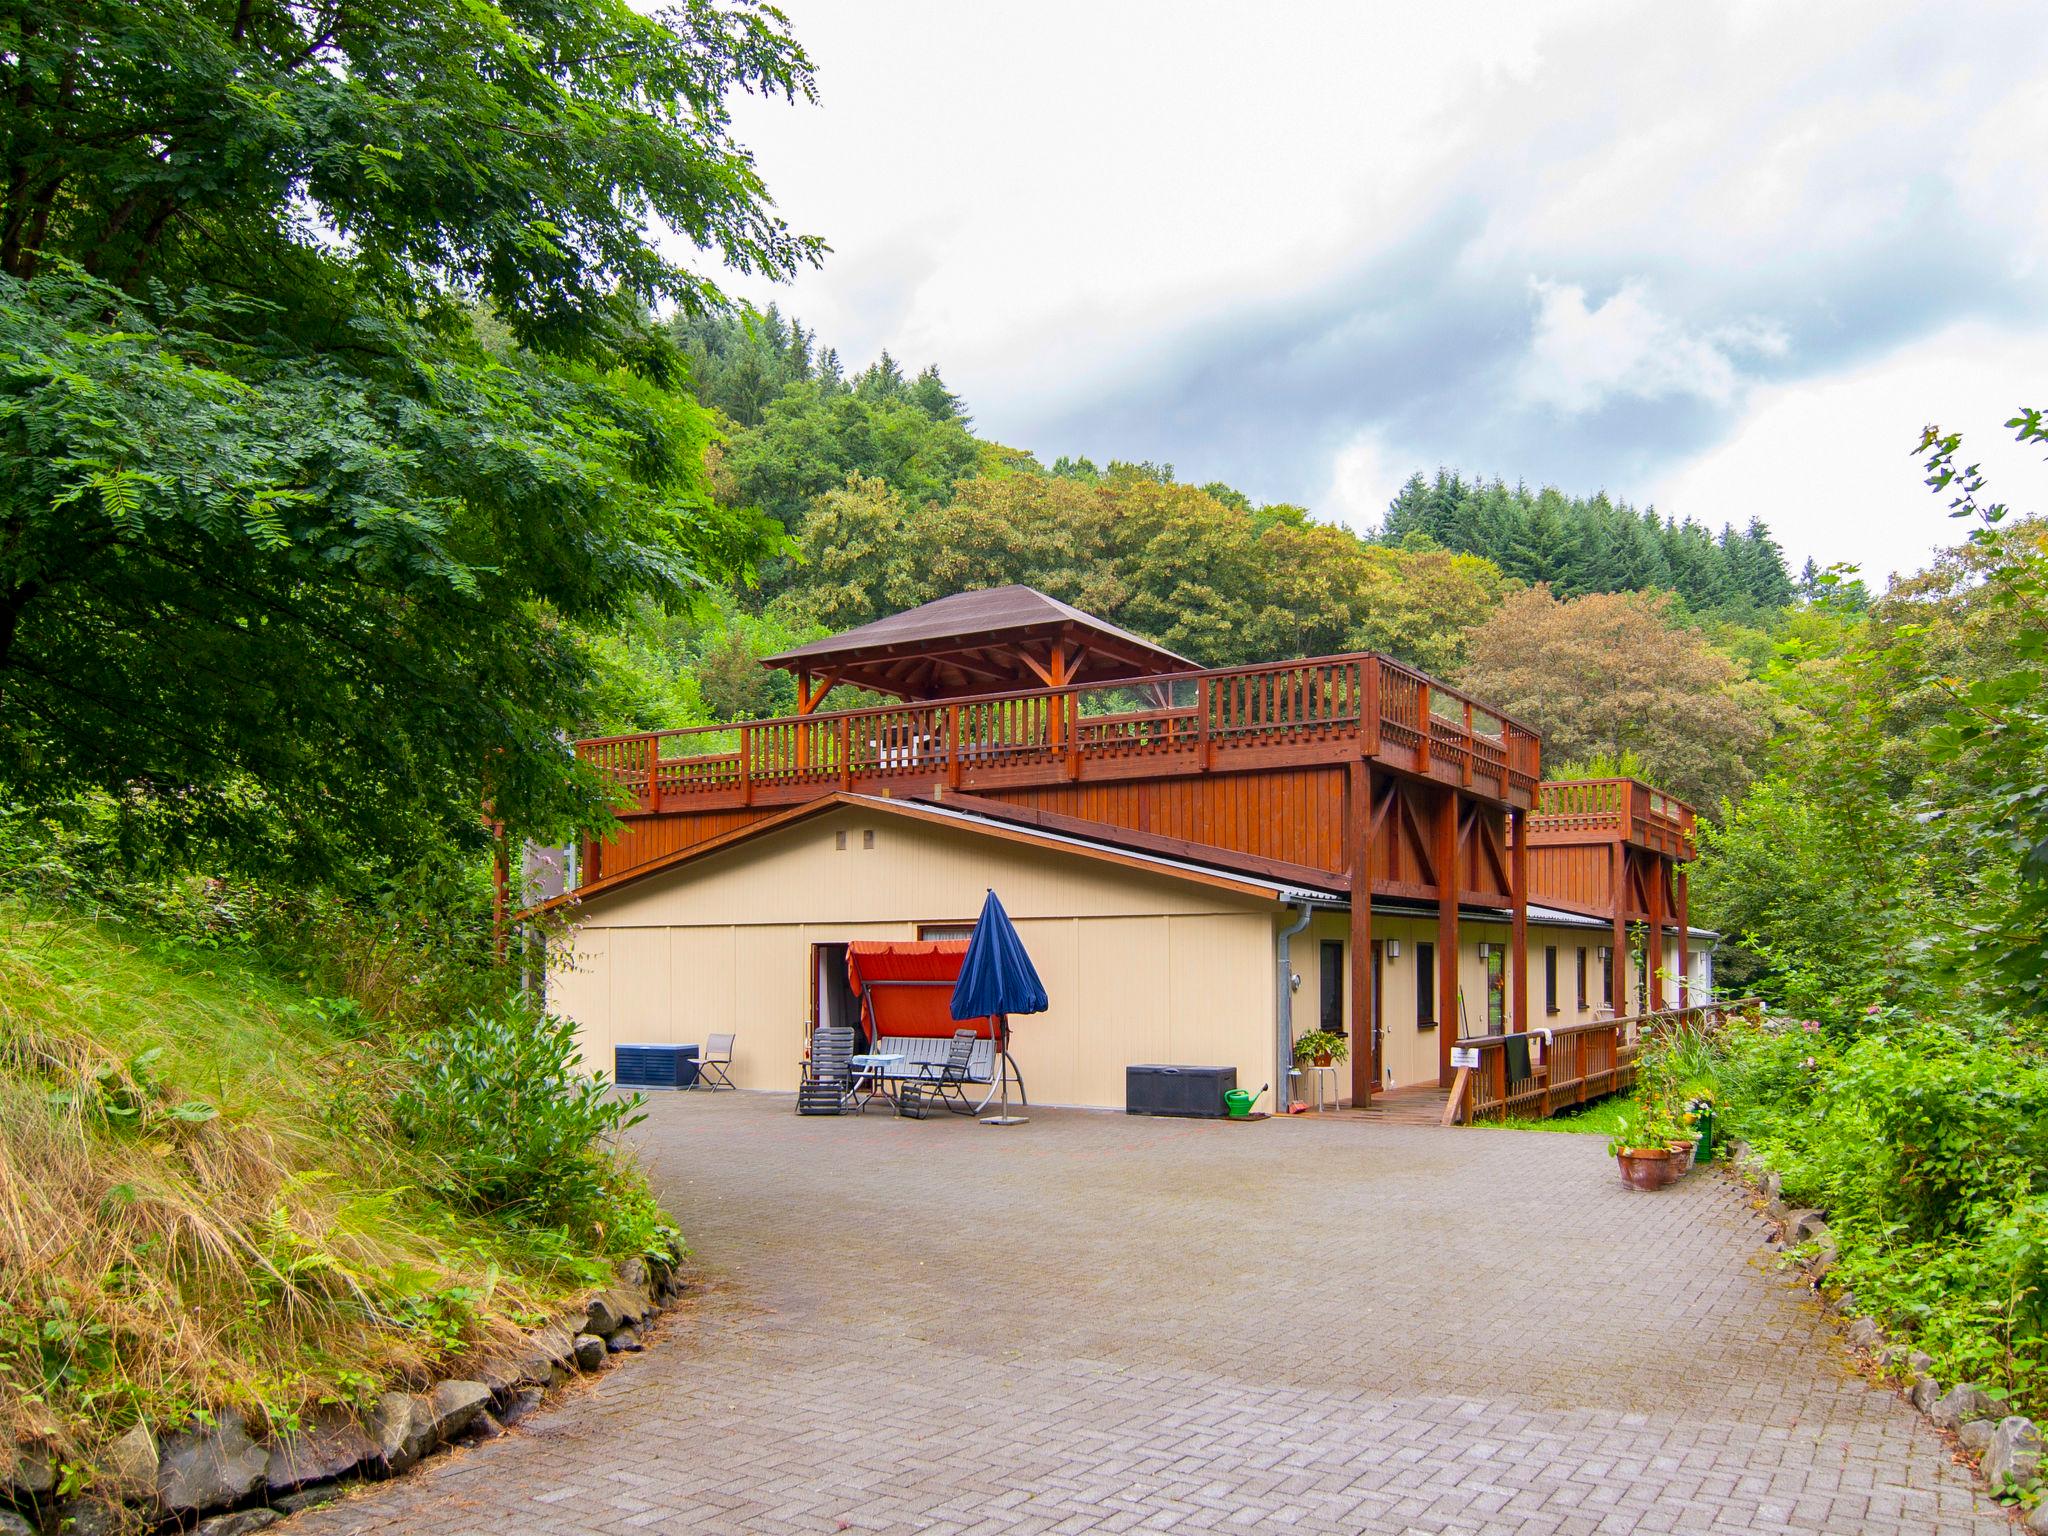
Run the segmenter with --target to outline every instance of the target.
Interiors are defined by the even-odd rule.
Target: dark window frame
[[[1558,996],[1558,946],[1550,945],[1545,947],[1545,999],[1546,1015],[1557,1015],[1560,1011]]]
[[[1347,943],[1340,940],[1321,940],[1319,948],[1319,1024],[1324,1030],[1348,1036],[1348,1019],[1345,1007],[1346,955]]]
[[[1588,953],[1586,945],[1579,945],[1576,952],[1576,1000],[1578,1010],[1583,1011],[1588,1007]]]
[[[1436,945],[1431,941],[1418,941],[1415,945],[1415,960],[1417,971],[1416,996],[1416,1024],[1418,1029],[1432,1029],[1438,1026],[1436,1015]]]

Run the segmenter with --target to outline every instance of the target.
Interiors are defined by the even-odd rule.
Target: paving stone
[[[1229,1125],[1032,1108],[1030,1125],[992,1133],[966,1118],[796,1117],[786,1095],[657,1097],[635,1135],[646,1168],[696,1251],[687,1295],[643,1353],[529,1416],[519,1430],[292,1520],[294,1536],[532,1532],[539,1536],[804,1536],[837,1530],[955,1536],[1283,1531],[1311,1536],[1836,1533],[1885,1536],[2011,1536],[2009,1520],[1897,1392],[1873,1387],[1847,1370],[1833,1321],[1798,1278],[1759,1264],[1761,1230],[1747,1194],[1727,1179],[1691,1179],[1651,1197],[1621,1188],[1597,1137],[1399,1125],[1346,1115]]]

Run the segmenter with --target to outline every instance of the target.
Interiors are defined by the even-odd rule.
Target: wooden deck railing
[[[1478,1051],[1478,1065],[1458,1069],[1444,1116],[1447,1123],[1480,1119],[1547,1118],[1559,1110],[1633,1087],[1635,1050],[1644,1036],[1666,1030],[1718,1028],[1729,1016],[1761,1009],[1761,999],[1744,998],[1562,1027],[1465,1039],[1455,1042],[1459,1048]]]
[[[908,704],[583,740],[574,749],[621,791],[623,814],[798,802],[832,790],[936,783],[967,790],[1068,780],[1194,773],[1369,756],[1515,804],[1534,805],[1541,753],[1535,733],[1470,697],[1383,656],[1356,654],[1075,687]]]
[[[1690,857],[1694,851],[1695,813],[1691,805],[1635,779],[1616,778],[1546,782],[1540,785],[1530,827],[1533,843],[1566,842],[1617,837],[1673,856]]]

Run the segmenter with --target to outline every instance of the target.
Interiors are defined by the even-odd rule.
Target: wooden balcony
[[[1695,812],[1689,804],[1632,778],[1547,782],[1539,785],[1535,809],[1529,820],[1530,847],[1620,841],[1679,860],[1695,857]]]
[[[624,816],[795,804],[835,790],[923,795],[935,787],[974,792],[1063,783],[1174,777],[1366,759],[1506,805],[1533,807],[1540,770],[1539,742],[1534,732],[1463,694],[1386,657],[1366,653],[1236,668],[1193,671],[1120,682],[987,695],[584,740],[574,750],[615,784]]]

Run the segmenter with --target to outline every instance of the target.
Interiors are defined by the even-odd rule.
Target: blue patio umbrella
[[[951,1000],[950,1011],[955,1021],[991,1017],[997,1020],[996,1068],[1001,1075],[1002,1113],[981,1123],[1001,1125],[1025,1123],[1026,1117],[1011,1117],[1007,1110],[1008,1055],[1007,1048],[1007,1016],[1014,1013],[1038,1013],[1049,1008],[1049,998],[1014,926],[991,888],[973,932]]]

